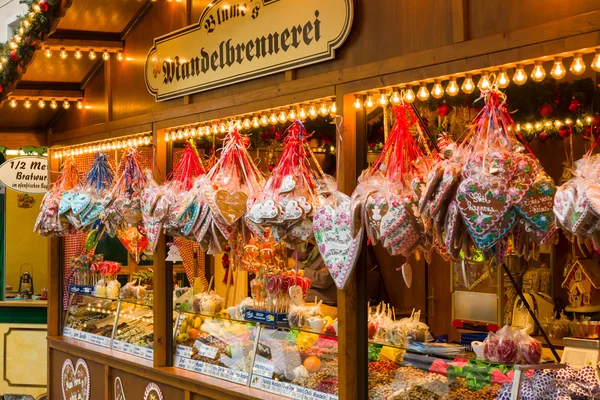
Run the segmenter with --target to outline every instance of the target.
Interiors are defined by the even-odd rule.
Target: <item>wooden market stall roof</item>
[[[63,1],[61,4],[63,15],[57,22],[54,30],[36,52],[10,95],[8,99],[16,99],[18,103],[17,107],[12,108],[9,100],[0,105],[0,132],[21,132],[26,131],[43,132],[54,125],[66,112],[78,112],[74,108],[66,111],[62,106],[63,99],[72,99],[71,105],[75,106],[74,100],[83,98],[85,88],[100,70],[103,62],[102,53],[104,49],[123,49],[124,40],[135,26],[142,18],[152,4],[151,0],[105,0],[99,1],[77,0]],[[48,104],[43,108],[38,107],[38,98],[55,98],[58,104],[57,109],[52,109]],[[62,60],[59,55],[61,47],[69,50],[67,59]],[[75,60],[73,50],[80,49],[83,56]],[[91,48],[96,52],[96,58],[92,60],[87,54]],[[24,99],[29,99],[33,105],[28,109],[23,106]],[[52,50],[52,57],[45,57],[45,51],[48,47]]]

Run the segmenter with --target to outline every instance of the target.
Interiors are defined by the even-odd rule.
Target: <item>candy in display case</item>
[[[152,360],[153,356],[154,326],[153,323],[153,311],[151,306],[142,304],[132,301],[120,300],[120,304],[112,346],[113,349],[137,356]]]
[[[241,384],[246,386],[249,380],[256,339],[258,336],[259,328],[256,323],[235,320],[223,319],[216,317],[180,312],[175,327],[175,357],[174,366],[187,370]]]
[[[64,336],[105,347],[110,348],[116,316],[118,311],[118,301],[110,299],[93,297],[85,295],[73,294],[70,298],[69,305],[67,310],[63,332]]]
[[[268,392],[295,399],[323,399],[330,400],[337,399],[338,389],[338,338],[334,335],[314,333],[295,329],[262,327],[257,345],[251,380],[251,386]]]

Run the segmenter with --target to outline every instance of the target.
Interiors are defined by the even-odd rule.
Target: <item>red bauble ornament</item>
[[[596,127],[600,126],[600,116],[599,114],[595,114],[592,121],[592,126]]]
[[[576,98],[572,98],[568,107],[568,110],[573,113],[578,111],[581,106],[581,103]]]
[[[19,58],[17,54],[16,50],[12,50],[10,53],[10,58],[14,61],[19,61]]]
[[[37,42],[38,41],[34,39],[30,36],[28,36],[25,38],[25,42],[28,46],[33,47]]]
[[[592,138],[592,131],[591,126],[587,126],[584,130],[584,132],[582,136],[584,140],[591,140]]]
[[[559,134],[563,139],[568,137],[571,135],[572,131],[571,127],[567,126],[562,126],[558,131]]]
[[[372,142],[368,144],[369,148],[373,149],[375,147],[375,143]]]
[[[274,138],[276,139],[274,140],[280,141],[282,140],[282,136],[281,132],[276,132]]]
[[[41,0],[38,5],[39,5],[40,9],[44,12],[48,11],[49,7],[49,5],[46,0]]]
[[[538,139],[542,142],[546,142],[548,139],[549,138],[547,132],[545,131],[543,131],[539,134]]]
[[[547,118],[551,116],[553,112],[553,110],[552,106],[548,104],[544,104],[540,109],[539,112],[542,117]]]
[[[444,103],[438,107],[436,111],[439,116],[443,117],[448,116],[452,109],[448,104]]]
[[[273,164],[269,164],[268,167],[268,171],[271,172],[274,170],[275,166],[275,164],[271,163]]]

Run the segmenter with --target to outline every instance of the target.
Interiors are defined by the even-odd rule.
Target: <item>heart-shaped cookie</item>
[[[309,239],[313,234],[313,224],[310,219],[306,218],[301,221],[293,225],[289,230],[287,234],[288,238],[292,241],[299,242],[304,242]]]
[[[83,212],[80,216],[81,222],[84,227],[89,225],[95,222],[100,216],[103,211],[103,207],[101,203],[99,201],[92,203],[89,204],[93,204],[91,208],[83,216]]]
[[[367,196],[365,202],[363,210],[365,214],[367,235],[373,244],[377,244],[380,238],[380,228],[382,219],[387,213],[390,208],[386,197],[380,193],[376,192]]]
[[[182,231],[186,236],[190,234],[198,219],[200,215],[201,209],[200,205],[195,201],[187,208],[186,216],[187,220]]]
[[[78,215],[84,211],[89,205],[91,201],[91,198],[89,194],[84,192],[80,192],[74,194],[71,198],[71,207],[70,207],[74,214]]]
[[[163,394],[160,388],[156,383],[152,382],[147,385],[144,395],[144,400],[164,400],[163,395]]]
[[[472,237],[477,246],[482,249],[487,249],[491,247],[497,243],[500,239],[504,237],[509,230],[513,227],[516,221],[516,213],[514,210],[510,209],[507,213],[503,215],[496,225],[489,230],[489,231],[482,234],[476,234],[471,232]]]
[[[121,380],[120,377],[116,377],[114,383],[114,399],[117,400],[126,400],[126,397],[125,397],[123,385]]]
[[[248,198],[247,194],[241,191],[230,192],[222,189],[215,192],[215,203],[219,213],[228,224],[232,225],[243,216],[246,210],[246,205]]]
[[[71,359],[65,359],[62,366],[61,377],[61,382],[63,399],[74,399],[89,400],[90,396],[90,373],[86,362],[80,358],[74,365]]]
[[[285,206],[284,211],[284,219],[288,221],[296,221],[300,219],[304,216],[304,210],[299,206],[298,201],[294,200],[289,200]]]
[[[295,286],[290,286],[289,291],[288,290],[289,294],[291,300],[293,304],[297,306],[301,306],[304,304],[303,291],[301,286],[293,285]]]
[[[351,233],[350,199],[346,196],[340,193],[336,193],[342,200],[336,207],[329,205],[325,205],[317,208],[314,216],[313,227],[314,232],[319,251],[325,264],[332,276],[338,289],[344,289],[347,282],[351,275],[356,263],[362,242],[362,227],[357,235],[353,237]]]
[[[61,215],[65,213],[71,209],[71,200],[74,194],[74,193],[70,191],[65,191],[67,192],[63,192],[59,205],[59,214]]]
[[[286,175],[282,180],[280,187],[280,193],[286,193],[290,192],[296,187],[297,183],[295,177],[291,175]]]
[[[554,196],[556,192],[556,186],[551,178],[544,174],[539,176],[537,180],[530,187],[526,194],[518,204],[515,204],[515,209],[529,222],[534,225],[543,232],[547,232],[554,223],[555,218],[553,210],[554,202]]]
[[[596,182],[590,182],[585,188],[585,195],[591,207],[593,212],[600,218],[600,183]]]
[[[508,188],[509,192],[510,200],[513,204],[519,203],[526,194],[531,186],[535,181],[537,176],[538,166],[536,160],[529,156],[524,154],[517,154],[519,153],[513,155],[515,166],[515,171]]]
[[[456,198],[458,208],[470,231],[478,235],[486,232],[498,222],[507,211],[510,206],[506,185],[499,179],[495,179],[489,176],[484,179],[473,176],[463,180],[459,186]]]

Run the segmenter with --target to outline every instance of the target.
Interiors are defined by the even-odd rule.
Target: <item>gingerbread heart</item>
[[[482,234],[486,232],[498,222],[507,211],[510,206],[506,185],[500,180],[487,176],[485,179],[476,177],[470,177],[463,180],[459,186],[456,199],[459,210],[470,231],[476,234]]]
[[[554,223],[555,218],[553,210],[554,202],[554,196],[556,192],[556,186],[551,178],[544,174],[540,176],[530,187],[526,194],[518,204],[515,204],[515,209],[529,222],[534,225],[543,232],[547,232]]]
[[[305,196],[299,196],[294,199],[298,202],[298,204],[303,210],[306,215],[308,215],[312,210],[312,204],[307,200]]]
[[[487,249],[491,247],[497,243],[500,239],[504,237],[509,230],[513,227],[516,221],[516,212],[511,209],[507,213],[503,215],[499,222],[487,232],[480,235],[471,232],[473,239],[478,247],[482,249]]]
[[[390,208],[386,197],[379,193],[373,193],[366,197],[364,208],[367,235],[374,245],[380,240],[380,229],[382,218],[386,215]]]
[[[80,358],[74,365],[71,359],[67,359],[63,362],[61,374],[61,382],[63,399],[74,399],[89,400],[90,396],[90,373],[86,362]]]
[[[392,233],[395,229],[399,227],[409,215],[409,211],[407,210],[406,205],[396,196],[390,195],[388,202],[388,211],[382,217],[380,223],[379,238],[385,238]]]
[[[71,210],[77,215],[83,212],[89,205],[91,201],[91,198],[89,194],[84,192],[80,192],[74,194],[71,198]]]
[[[585,188],[585,195],[593,211],[596,215],[600,217],[600,183],[596,182],[590,182]]]
[[[59,205],[59,215],[61,215],[65,213],[71,209],[71,200],[74,194],[73,192],[67,191],[63,192]]]
[[[313,224],[313,228],[319,251],[327,268],[331,274],[338,289],[344,289],[356,264],[362,242],[362,227],[356,236],[352,237],[351,227],[350,198],[340,193],[336,193],[342,200],[336,207],[329,205],[322,206],[317,208],[315,214]]]
[[[186,215],[187,220],[182,231],[186,236],[190,234],[192,230],[196,223],[201,211],[201,207],[198,203],[194,201],[187,210]]]
[[[287,235],[291,240],[295,241],[304,242],[309,239],[313,234],[313,224],[310,219],[306,218],[301,221],[302,222],[297,223],[289,230]]]
[[[98,201],[90,204],[93,204],[91,208],[84,214],[86,215],[80,215],[81,222],[84,227],[89,225],[95,222],[100,216],[103,210],[102,204]]]
[[[291,300],[294,305],[298,306],[302,306],[304,303],[303,291],[301,286],[293,285],[295,286],[290,286],[289,291],[288,290],[289,294]]]
[[[114,383],[114,399],[117,400],[126,400],[126,398],[124,392],[123,385],[121,380],[120,377],[116,377]]]
[[[535,181],[537,177],[538,166],[536,160],[526,155],[517,153],[513,155],[515,164],[515,171],[513,176],[509,185],[509,193],[510,199],[513,204],[519,203],[526,194],[531,186]]]
[[[280,193],[286,193],[290,192],[296,187],[297,183],[295,177],[291,175],[286,175],[282,180],[280,187]]]
[[[285,220],[292,221],[298,220],[304,216],[304,212],[303,209],[299,206],[298,201],[294,200],[289,200],[285,206],[284,212],[284,216]]]
[[[249,197],[244,192],[238,191],[231,192],[222,189],[215,192],[215,203],[219,213],[228,224],[232,225],[243,216],[246,210],[246,204]]]

